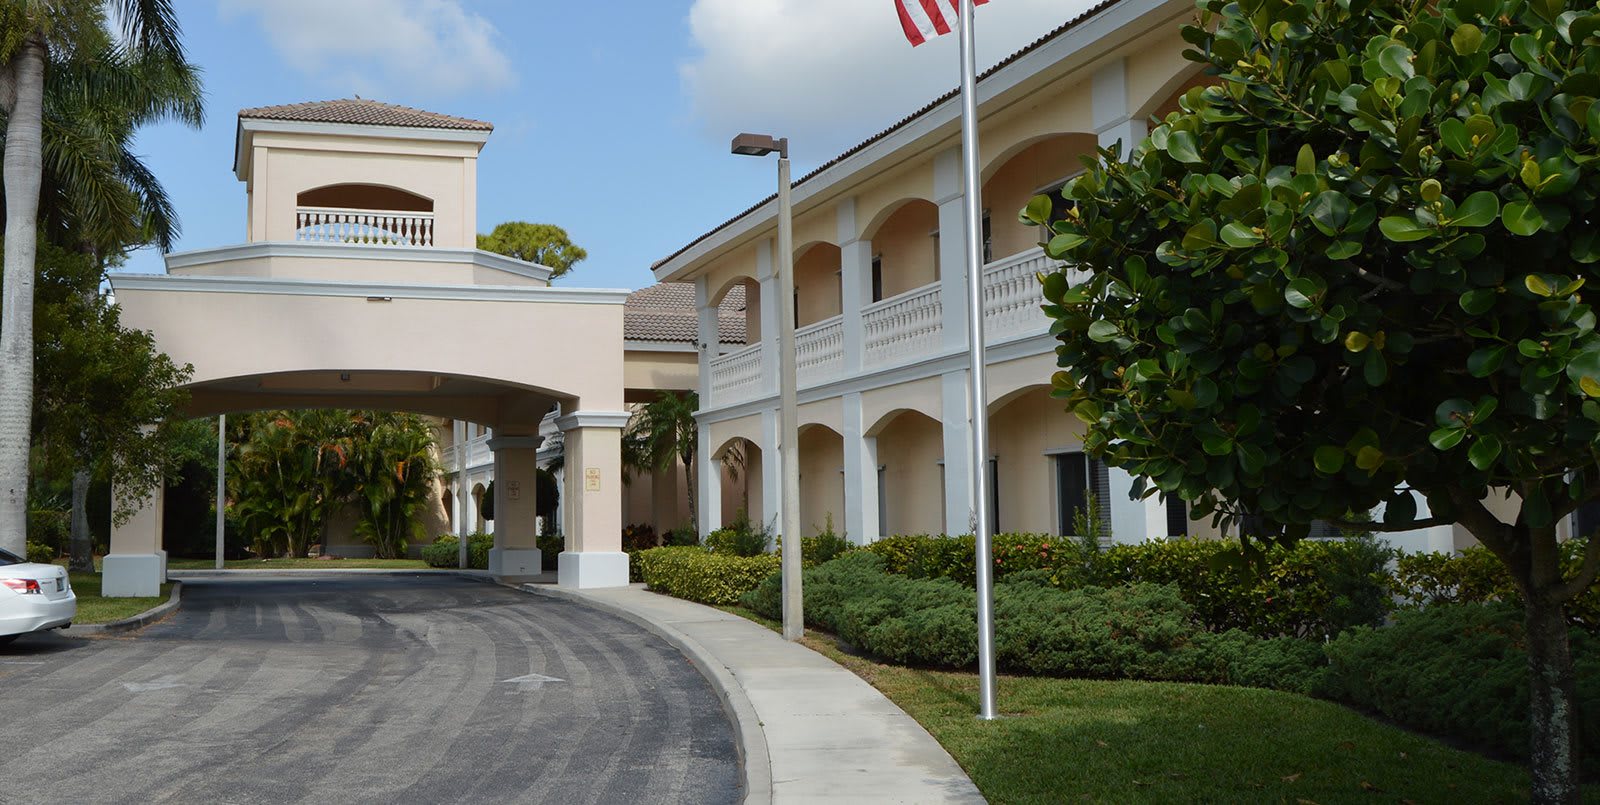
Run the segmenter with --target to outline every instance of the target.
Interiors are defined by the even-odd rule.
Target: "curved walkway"
[[[6,791],[62,802],[535,802],[572,803],[733,802],[740,796],[734,739],[715,692],[672,645],[634,624],[570,602],[533,597],[480,581],[440,575],[395,578],[345,575],[340,577],[188,579],[179,613],[140,632],[89,640],[58,634],[28,636],[0,650],[0,709],[14,728],[0,732],[0,778]]]
[[[705,606],[646,591],[641,584],[627,588],[575,591],[546,584],[527,584],[522,588],[537,594],[583,602],[637,622],[668,639],[706,668],[736,720],[750,802],[803,803],[981,803],[986,801],[952,757],[920,725],[859,676],[811,650],[746,619]]]

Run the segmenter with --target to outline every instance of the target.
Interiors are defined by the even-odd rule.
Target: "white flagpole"
[[[980,719],[991,720],[997,718],[993,609],[992,514],[989,509],[987,385],[983,323],[983,256],[978,141],[973,0],[960,0],[959,23],[961,64],[962,152],[966,238],[967,302],[970,367],[970,417],[973,451],[973,510],[975,519],[977,610],[980,694]]]

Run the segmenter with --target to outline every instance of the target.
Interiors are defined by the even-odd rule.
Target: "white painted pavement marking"
[[[177,682],[175,676],[167,676],[145,682],[127,682],[121,683],[124,688],[130,692],[136,693],[186,687],[185,683]]]
[[[560,682],[564,680],[535,673],[525,675],[501,681],[501,684],[514,683],[518,684],[518,691],[539,690],[545,683]]]

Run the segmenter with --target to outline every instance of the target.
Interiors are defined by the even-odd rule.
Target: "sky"
[[[359,96],[492,122],[496,127],[479,159],[478,228],[485,233],[499,221],[522,220],[560,225],[590,256],[558,283],[568,286],[636,289],[654,282],[649,266],[775,190],[776,162],[729,155],[729,140],[742,130],[788,136],[797,177],[914,111],[958,83],[956,40],[952,35],[913,49],[902,36],[891,0],[176,0],[190,57],[204,72],[207,120],[201,130],[165,123],[140,131],[136,149],[168,188],[183,228],[175,252],[243,242],[246,222],[244,186],[231,173],[237,111],[241,108]],[[981,70],[1088,8],[1088,0],[995,0],[976,12]],[[161,254],[148,248],[132,255],[125,271],[163,273]]]

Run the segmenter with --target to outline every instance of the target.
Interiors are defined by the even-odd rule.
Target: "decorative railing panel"
[[[434,245],[434,216],[427,212],[368,210],[313,207],[299,207],[296,211],[295,241],[368,245],[427,247]]]
[[[1043,294],[1038,275],[1055,269],[1059,263],[1049,258],[1041,248],[1035,248],[990,264],[984,269],[983,300],[986,342],[991,343],[1046,332],[1051,322],[1041,309]]]
[[[844,365],[842,317],[836,316],[796,330],[795,339],[797,379],[800,386],[812,385],[839,376]]]
[[[711,393],[714,402],[719,405],[750,399],[756,396],[760,390],[762,371],[761,344],[756,344],[711,360]]]
[[[910,359],[935,353],[940,346],[942,330],[942,305],[939,285],[932,284],[874,303],[862,309],[864,338],[863,367],[876,367],[905,362]]]

